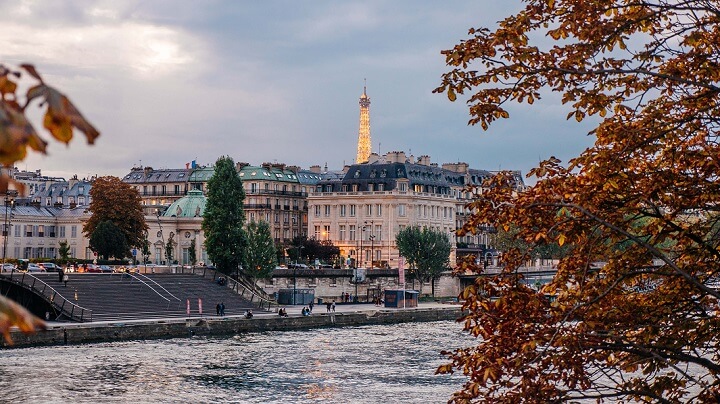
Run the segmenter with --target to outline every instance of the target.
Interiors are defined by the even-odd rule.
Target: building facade
[[[471,169],[464,162],[440,166],[431,163],[429,156],[422,156],[416,159],[401,152],[390,152],[382,157],[372,153],[368,162],[347,167],[343,172],[327,173],[308,197],[309,213],[308,236],[320,240],[329,240],[338,247],[346,266],[397,268],[400,256],[395,241],[397,233],[409,226],[425,227],[448,235],[451,245],[450,264],[455,265],[459,244],[454,232],[463,224],[468,211],[466,206],[475,195],[468,186],[480,185],[492,172]],[[480,234],[462,237],[463,253],[467,253],[469,244],[479,250],[488,245],[487,234]]]

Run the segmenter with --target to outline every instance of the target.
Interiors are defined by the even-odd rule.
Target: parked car
[[[114,272],[113,268],[107,265],[99,265],[98,268],[102,273],[110,273]]]
[[[44,262],[44,263],[37,264],[46,271],[49,272],[58,272],[60,268],[60,267],[53,263],[48,262]]]
[[[33,263],[29,263],[27,268],[27,272],[46,272],[43,268],[38,265]]]
[[[14,264],[7,264],[7,263],[2,265],[2,271],[5,272],[10,272],[18,269],[17,268]]]
[[[94,273],[98,273],[102,272],[102,271],[98,265],[92,264],[84,264],[83,267],[86,273],[87,272]]]

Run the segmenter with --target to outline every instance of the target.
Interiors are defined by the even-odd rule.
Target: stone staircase
[[[187,301],[190,300],[191,316],[199,316],[198,299],[202,299],[203,316],[216,316],[216,304],[222,302],[226,305],[225,315],[243,314],[247,309],[257,309],[256,305],[227,287],[221,286],[207,278],[192,274],[140,274],[70,273],[67,287],[59,282],[57,273],[37,274],[33,275],[51,285],[65,298],[86,309],[92,310],[92,321],[107,321],[175,317],[187,317]]]

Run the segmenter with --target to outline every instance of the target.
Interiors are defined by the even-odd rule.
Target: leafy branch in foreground
[[[93,144],[95,140],[100,134],[82,115],[66,96],[54,88],[46,84],[33,65],[25,64],[21,65],[19,70],[0,64],[0,164],[10,168],[26,157],[28,148],[44,154],[47,144],[38,134],[26,116],[26,109],[35,101],[39,101],[39,105],[45,108],[43,124],[54,138],[67,144],[72,139],[74,127],[84,133],[89,144]],[[31,332],[45,327],[44,322],[31,314],[21,306],[0,295],[0,330],[8,343],[12,343],[9,332],[12,326],[17,326],[22,332]],[[12,181],[3,174],[0,178],[0,193],[6,193],[11,183],[17,189],[24,191],[23,184]],[[17,93],[18,83],[28,77],[35,82],[26,92],[22,100]]]
[[[443,53],[450,68],[436,92],[445,92],[451,101],[467,93],[472,123],[487,129],[496,119],[509,118],[507,102],[535,104],[547,89],[560,95],[570,111],[566,117],[581,121],[595,114],[600,122],[591,132],[596,143],[565,165],[552,157],[528,173],[538,178],[537,184],[520,193],[513,192],[502,174],[484,184],[481,196],[470,205],[473,215],[458,233],[475,232],[481,226],[517,230],[516,237],[524,242],[502,253],[503,273],[479,278],[461,294],[468,314],[462,318],[467,331],[480,338],[477,346],[446,353],[451,362],[438,368],[439,372],[463,371],[470,379],[452,399],[457,402],[480,399],[492,402],[553,402],[585,399],[672,402],[717,402],[720,398],[720,325],[717,282],[720,277],[720,240],[718,236],[720,189],[720,148],[718,134],[720,119],[720,10],[716,2],[528,0],[524,10],[501,21],[495,29],[470,29],[470,38]],[[553,280],[540,294],[526,287],[516,270],[539,244],[566,246]],[[459,271],[483,271],[469,261],[460,266]]]

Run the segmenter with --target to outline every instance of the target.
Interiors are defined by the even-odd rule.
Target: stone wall
[[[49,329],[31,334],[22,334],[18,329],[11,331],[11,336],[14,342],[13,347],[22,347],[42,345],[77,344],[83,343],[164,338],[189,337],[201,335],[233,335],[241,333],[280,330],[298,330],[325,327],[334,327],[448,320],[456,320],[461,313],[458,305],[438,308],[398,309],[381,309],[352,312],[320,313],[305,317],[297,316],[282,318],[275,315],[258,315],[251,319],[240,317],[173,319],[122,323],[124,322],[98,324],[88,323],[69,323],[65,325],[53,325]],[[10,348],[3,339],[0,346]]]

